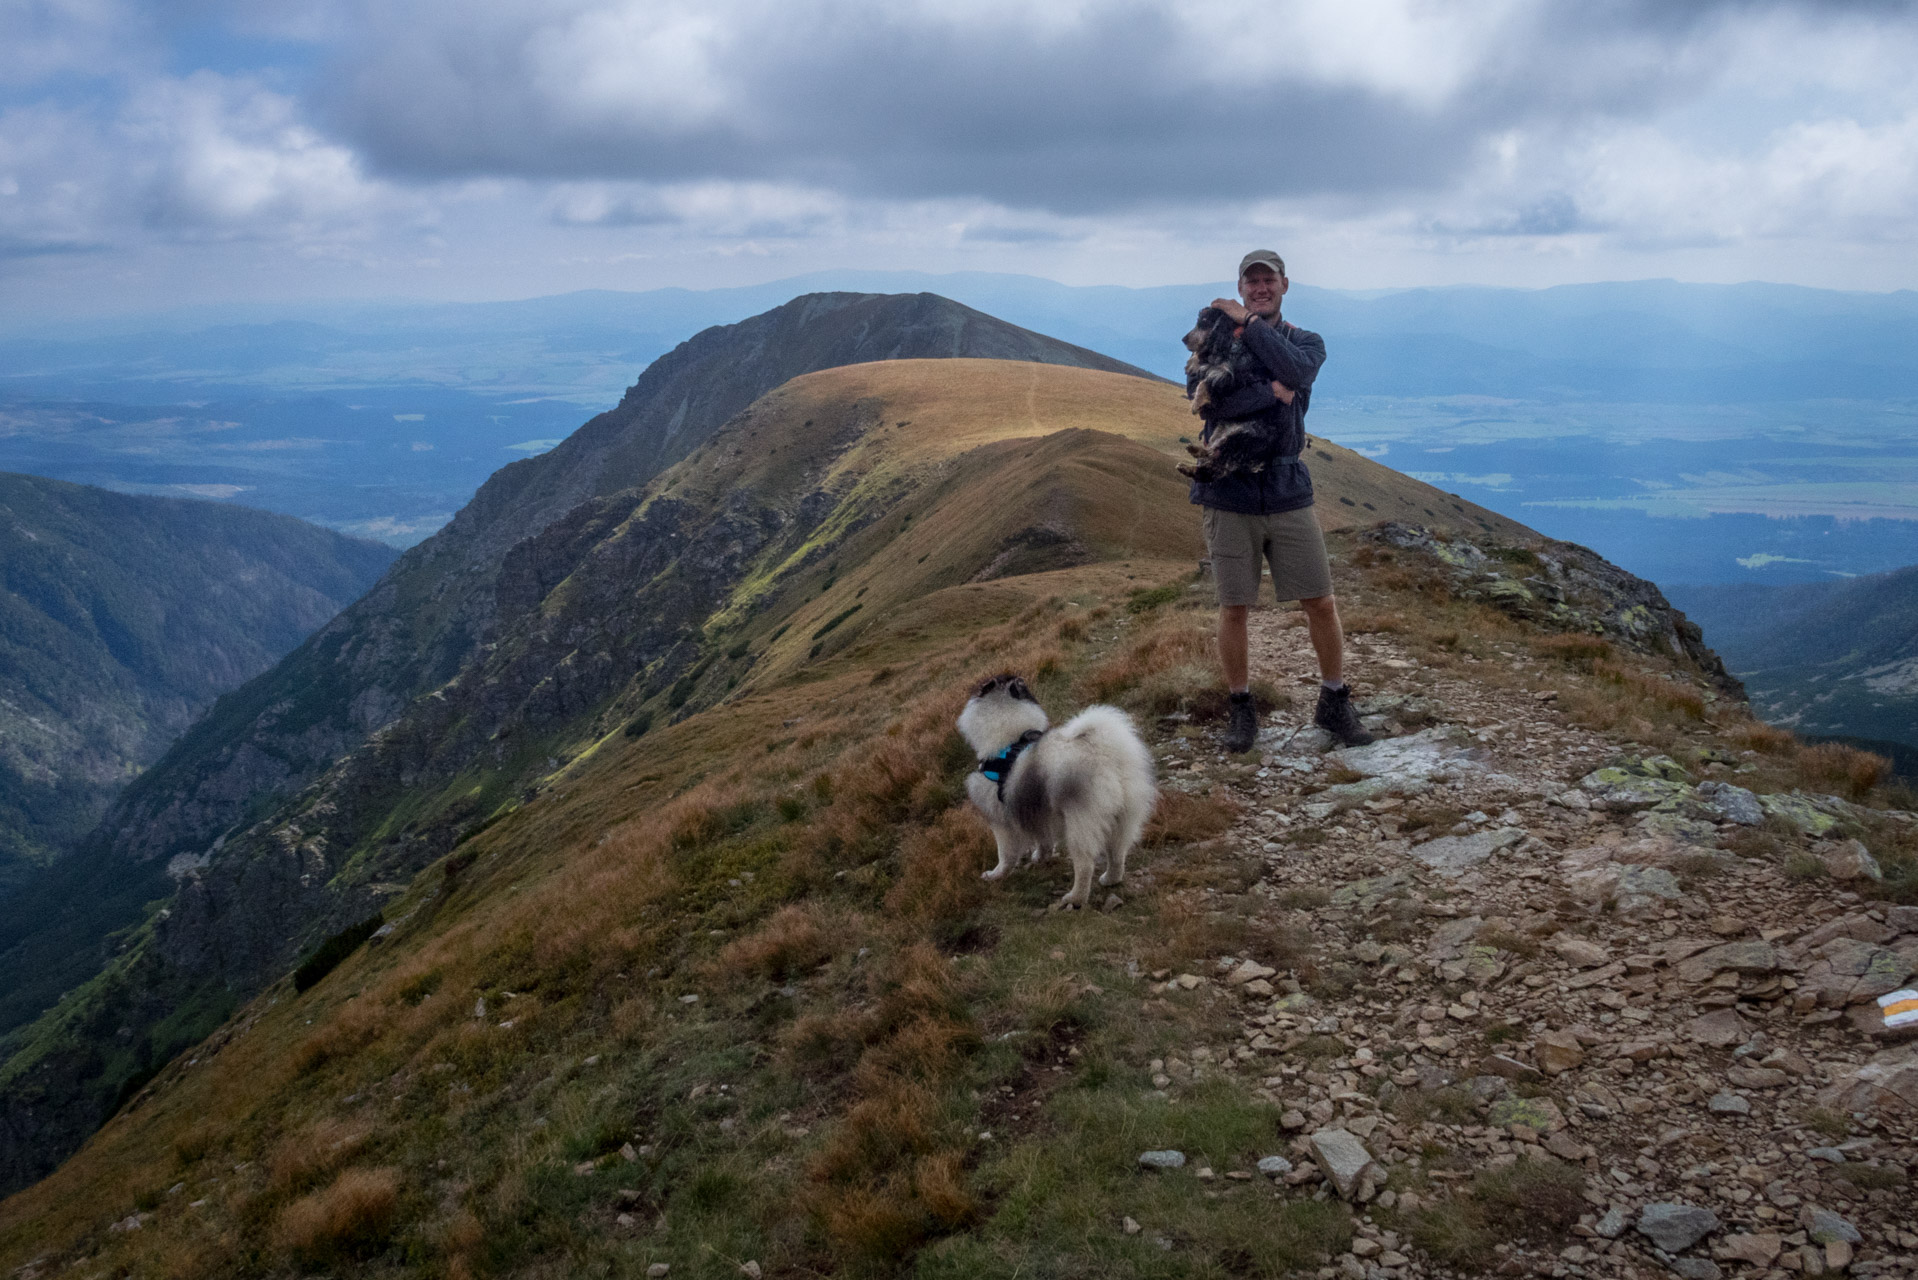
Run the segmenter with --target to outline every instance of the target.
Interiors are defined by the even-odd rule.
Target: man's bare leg
[[[1316,654],[1322,681],[1335,686],[1342,682],[1343,643],[1342,627],[1334,594],[1298,601],[1306,618],[1309,637]],[[1241,637],[1245,625],[1241,619]]]
[[[1218,640],[1222,670],[1230,692],[1243,693],[1249,688],[1248,606],[1222,606],[1219,615]]]
[[[1343,682],[1343,637],[1335,596],[1329,595],[1299,601],[1307,619],[1309,635],[1319,662],[1322,684],[1313,722],[1346,747],[1365,745],[1375,740],[1373,736],[1364,729],[1352,704],[1350,692]]]

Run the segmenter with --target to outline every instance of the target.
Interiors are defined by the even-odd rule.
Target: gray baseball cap
[[[1286,269],[1283,259],[1274,251],[1261,249],[1246,253],[1239,266],[1239,277],[1243,278],[1247,270],[1254,265],[1265,265],[1274,270],[1276,274],[1282,278],[1286,277]]]

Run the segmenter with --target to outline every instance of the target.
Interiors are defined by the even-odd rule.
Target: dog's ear
[[[1009,695],[1016,700],[1028,701],[1036,703],[1036,699],[1022,678],[1014,676],[1007,687]]]
[[[981,682],[972,695],[976,699],[984,698],[994,691],[999,682],[999,676],[993,676]]]

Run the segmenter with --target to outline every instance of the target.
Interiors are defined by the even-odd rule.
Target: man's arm
[[[1277,381],[1267,383],[1258,383],[1237,390],[1214,402],[1214,416],[1222,420],[1231,420],[1254,416],[1272,408],[1276,404],[1291,404],[1297,395],[1294,390]]]
[[[1288,332],[1253,315],[1243,327],[1242,340],[1246,348],[1273,376],[1274,380],[1293,391],[1311,386],[1326,357],[1323,339],[1317,334],[1295,328]]]

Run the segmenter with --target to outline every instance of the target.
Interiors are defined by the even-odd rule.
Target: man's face
[[[1288,281],[1266,265],[1254,264],[1239,279],[1239,291],[1241,300],[1252,313],[1269,318],[1277,314],[1280,308],[1280,301],[1288,289]]]

